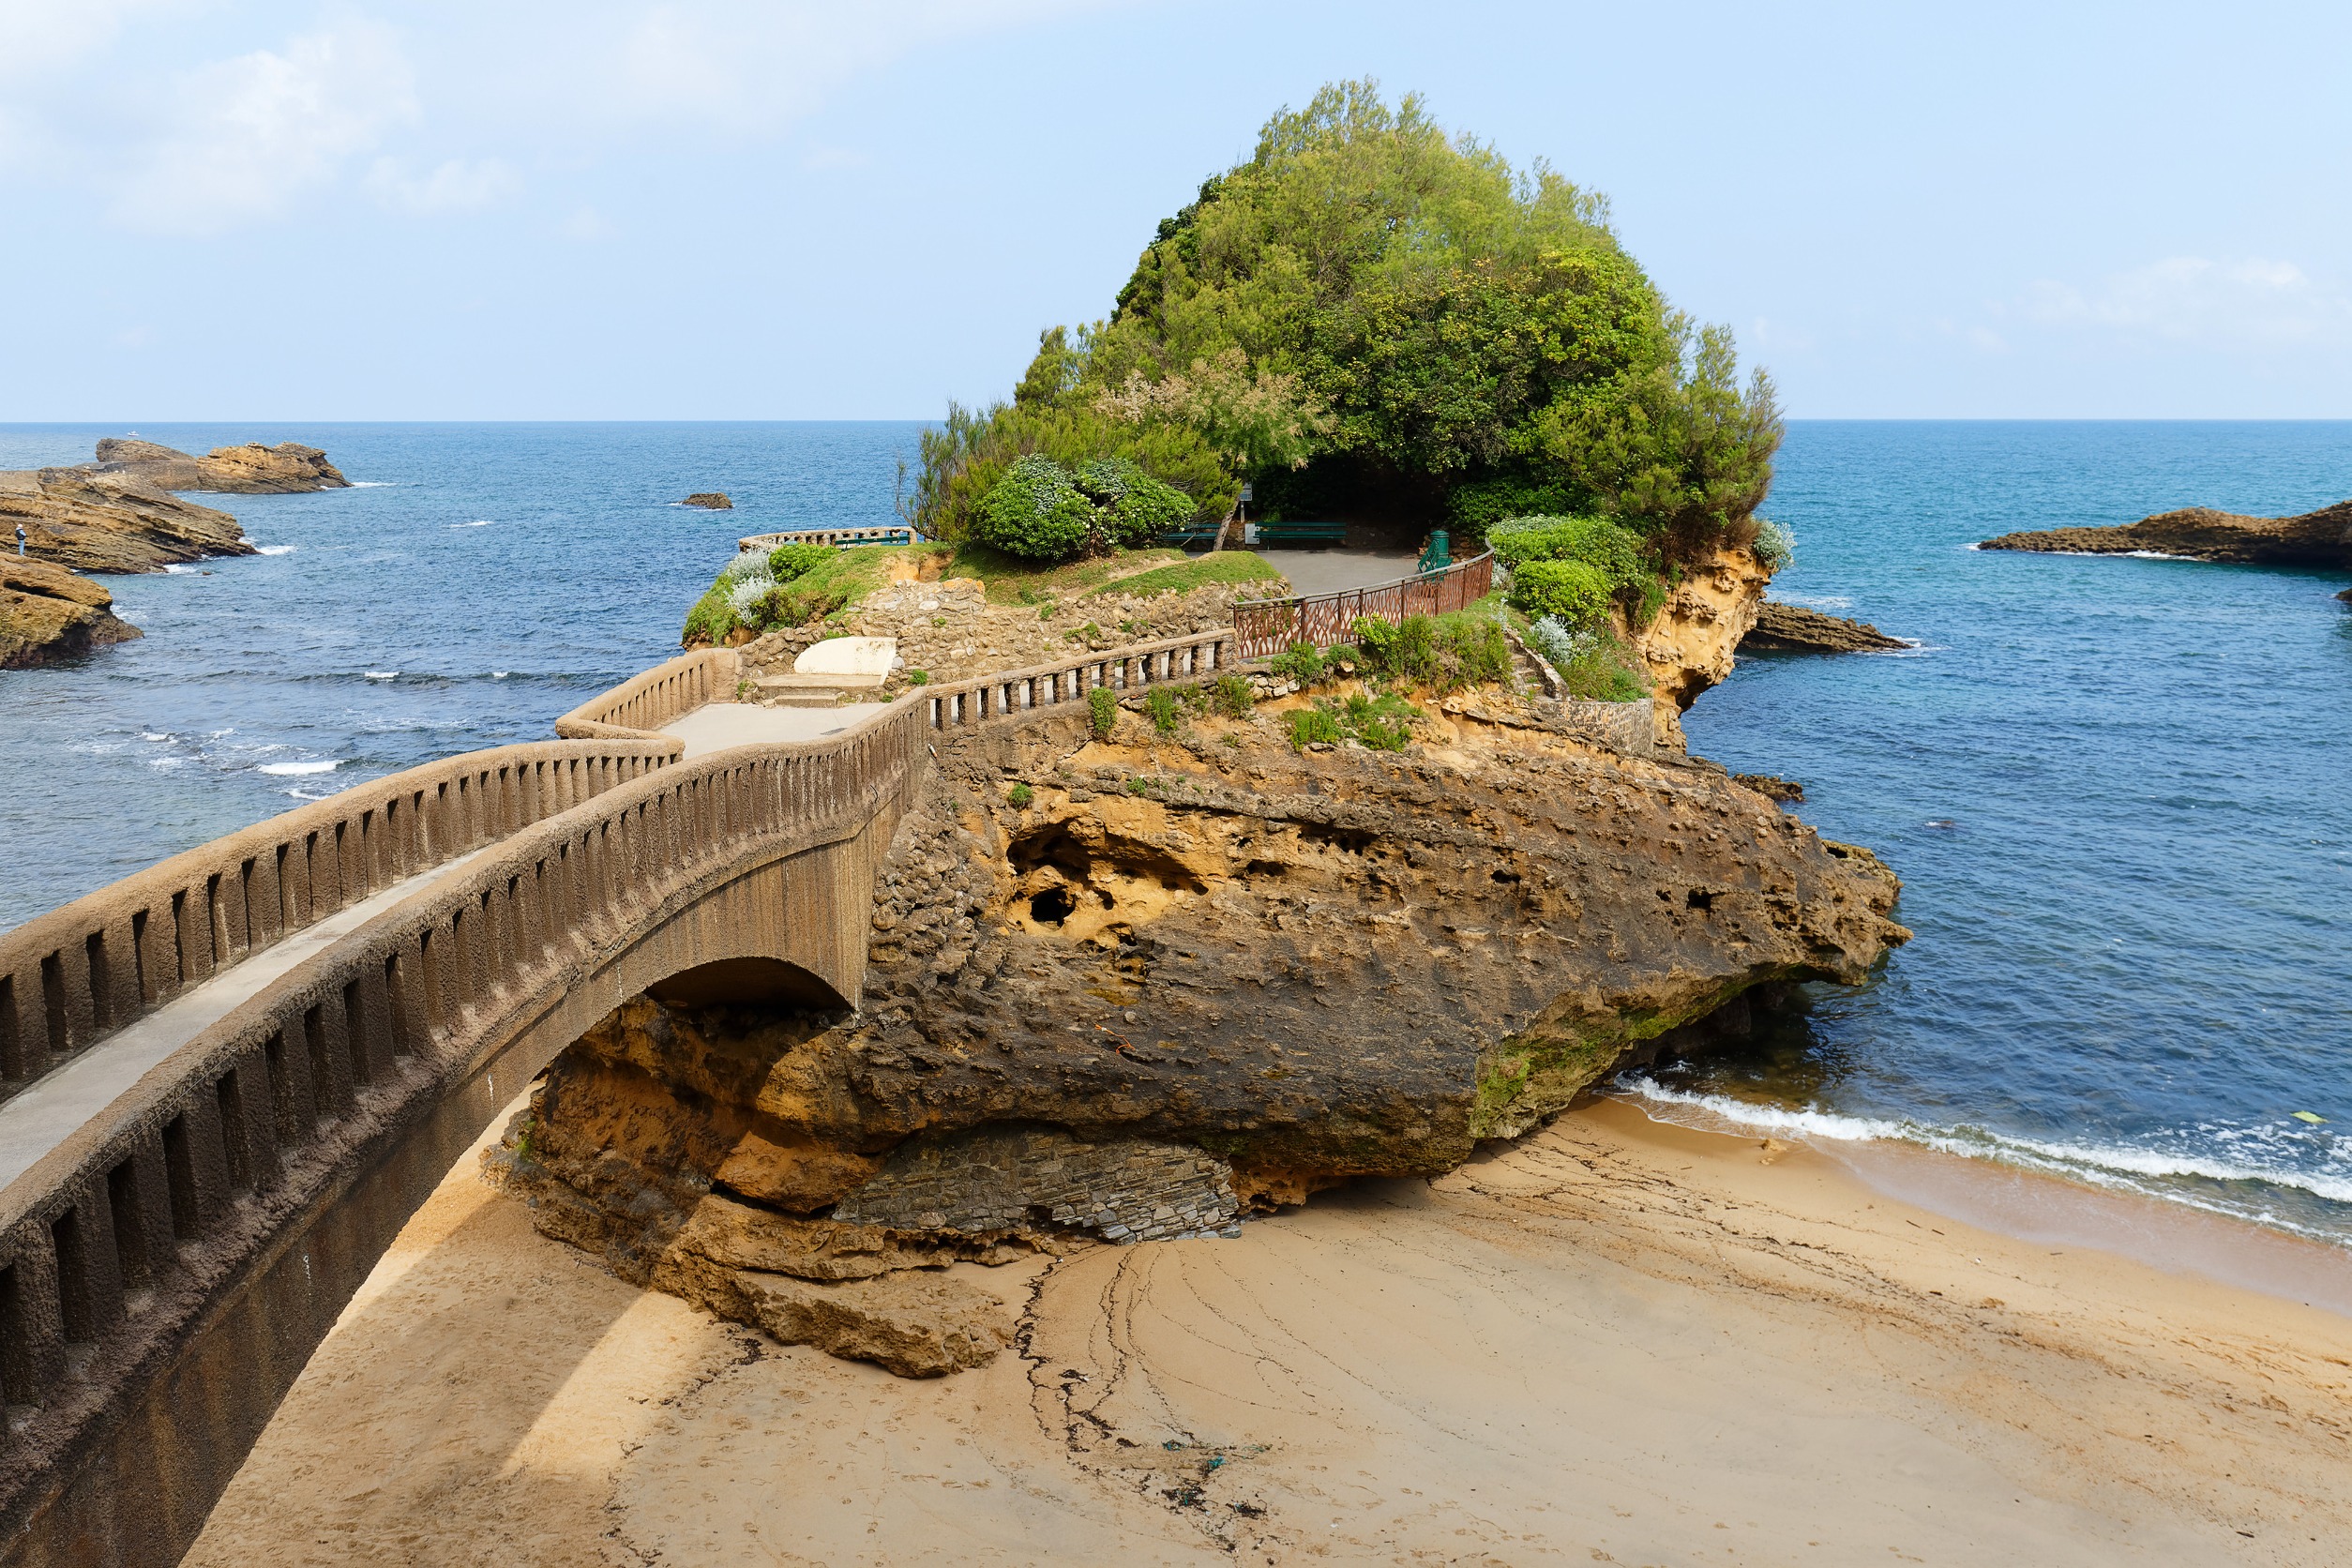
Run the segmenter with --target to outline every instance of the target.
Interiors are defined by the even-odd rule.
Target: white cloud
[[[283,53],[261,51],[200,68],[179,81],[161,133],[144,148],[114,204],[115,217],[136,227],[203,234],[284,212],[298,195],[334,180],[348,157],[375,147],[390,128],[418,114],[409,67],[390,30],[370,22],[355,21],[291,41]]]
[[[127,19],[134,15],[177,8],[178,0],[0,0],[0,80],[54,71],[95,51],[114,41]]]
[[[563,225],[563,232],[568,238],[584,243],[601,240],[614,234],[614,228],[593,205],[581,205],[575,210]]]
[[[512,198],[522,189],[522,177],[511,165],[495,158],[470,161],[460,158],[445,160],[422,176],[412,175],[403,160],[379,157],[364,181],[369,193],[384,207],[423,217],[479,210]]]
[[[2352,295],[2316,280],[2293,263],[2258,259],[2217,261],[2200,257],[2172,257],[2115,275],[2088,289],[2051,280],[2037,281],[2026,292],[2019,313],[2044,326],[2101,331],[2129,339],[2194,344],[2247,352],[2352,341]]]

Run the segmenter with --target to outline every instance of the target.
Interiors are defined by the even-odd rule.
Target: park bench
[[[1281,520],[1258,523],[1257,544],[1262,548],[1319,549],[1345,546],[1349,525],[1338,521]]]

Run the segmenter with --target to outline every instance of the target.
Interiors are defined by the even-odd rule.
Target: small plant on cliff
[[[1151,690],[1146,699],[1146,710],[1155,731],[1162,735],[1174,734],[1180,727],[1181,719],[1174,695],[1166,686],[1156,686]]]
[[[1509,644],[1500,625],[1481,615],[1467,612],[1439,619],[1414,615],[1396,625],[1366,619],[1355,624],[1356,648],[1350,651],[1369,674],[1389,680],[1424,686],[1440,694],[1465,686],[1509,681],[1511,673]]]
[[[1412,721],[1420,716],[1417,708],[1392,693],[1375,698],[1359,693],[1336,701],[1324,700],[1318,704],[1344,732],[1373,750],[1400,751],[1410,742]]]
[[[1528,633],[1528,643],[1559,671],[1570,696],[1589,701],[1635,701],[1649,695],[1624,647],[1605,628],[1572,628],[1557,619],[1545,618],[1535,622]]]
[[[1345,733],[1331,714],[1319,707],[1293,710],[1286,716],[1293,748],[1303,750],[1310,745],[1319,743],[1335,744],[1345,738]]]
[[[1769,520],[1758,520],[1756,537],[1751,546],[1753,551],[1768,571],[1776,574],[1785,569],[1793,562],[1795,544],[1792,534],[1784,524]]]
[[[1214,688],[1214,701],[1219,711],[1229,717],[1240,718],[1248,716],[1254,709],[1256,700],[1254,691],[1246,680],[1237,675],[1229,674],[1219,677]]]
[[[1092,731],[1097,739],[1108,739],[1113,731],[1118,719],[1119,710],[1117,696],[1112,688],[1106,686],[1095,686],[1089,691],[1087,697]]]
[[[926,670],[916,669],[907,671],[905,678],[910,686],[927,686],[930,677]]]
[[[1032,805],[1034,797],[1033,789],[1026,782],[1015,782],[1008,791],[1006,798],[1011,806],[1018,809],[1025,809]]]
[[[1292,644],[1289,650],[1269,660],[1269,669],[1280,679],[1296,682],[1302,688],[1310,687],[1321,680],[1325,672],[1325,661],[1321,652],[1311,642],[1300,641]]]

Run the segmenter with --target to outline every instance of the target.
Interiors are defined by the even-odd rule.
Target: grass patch
[[[1113,732],[1118,719],[1119,708],[1115,690],[1107,686],[1095,686],[1089,690],[1087,695],[1092,731],[1097,738],[1106,739]]]
[[[1253,582],[1280,579],[1279,571],[1255,553],[1244,550],[1215,551],[1112,580],[1089,590],[1093,595],[1115,593],[1141,596],[1188,592],[1213,584]],[[1172,553],[1165,551],[1131,552],[1137,555]]]

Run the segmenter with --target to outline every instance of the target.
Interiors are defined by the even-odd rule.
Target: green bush
[[[1007,800],[1016,809],[1025,809],[1033,802],[1033,791],[1026,782],[1015,782],[1007,792]]]
[[[760,630],[799,626],[831,614],[847,604],[848,595],[840,589],[807,588],[779,584],[767,590],[754,605],[747,621]]]
[[[1108,686],[1095,686],[1089,690],[1087,698],[1093,732],[1097,738],[1108,739],[1114,731],[1119,714],[1118,699],[1114,690]]]
[[[781,545],[770,552],[767,559],[772,576],[779,583],[792,580],[830,562],[837,552],[831,546],[809,543]]]
[[[1357,693],[1337,703],[1319,704],[1340,729],[1373,750],[1400,751],[1410,742],[1410,724],[1419,712],[1399,697],[1390,694],[1375,698]]]
[[[1513,675],[1511,646],[1501,626],[1493,621],[1460,622],[1448,628],[1448,651],[1455,660],[1455,678],[1464,686],[1508,683]]]
[[[1081,490],[1069,471],[1048,458],[1032,454],[1016,459],[980,504],[974,531],[981,542],[1011,554],[1040,560],[1065,560],[1080,554],[1094,538],[1098,514],[1096,505]]]
[[[1286,716],[1294,748],[1302,750],[1311,744],[1319,742],[1335,744],[1345,738],[1344,732],[1331,714],[1318,706],[1290,711]]]
[[[1295,682],[1303,688],[1316,685],[1324,677],[1326,662],[1322,654],[1311,642],[1300,641],[1292,644],[1288,651],[1269,660],[1270,671],[1279,678]]]
[[[1181,720],[1174,694],[1165,686],[1155,686],[1147,694],[1146,710],[1155,731],[1162,735],[1173,734],[1178,730]]]
[[[1360,618],[1351,629],[1362,662],[1368,671],[1390,678],[1429,685],[1440,684],[1444,671],[1440,656],[1437,625],[1430,617],[1414,615],[1395,624]]]
[[[1612,586],[1601,569],[1578,560],[1530,560],[1514,570],[1509,604],[1530,616],[1554,616],[1575,627],[1594,625],[1606,617],[1612,596]]]
[[[1237,675],[1229,674],[1219,677],[1213,690],[1217,709],[1228,716],[1237,718],[1248,716],[1254,709],[1256,700],[1254,690],[1246,680]]]
[[[1078,486],[1102,507],[1101,531],[1110,543],[1123,548],[1141,548],[1192,519],[1197,507],[1189,495],[1152,476],[1131,460],[1111,458],[1087,464],[1078,475]]]
[[[1785,525],[1769,520],[1759,521],[1751,549],[1768,571],[1775,574],[1786,568],[1793,562],[1795,544],[1793,536]]]
[[[917,669],[906,671],[906,679],[909,685],[917,686],[927,685],[929,678],[927,671]]]

